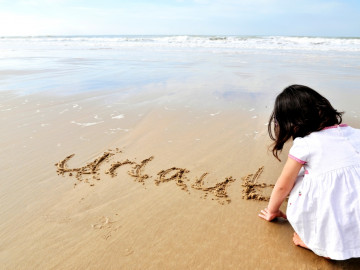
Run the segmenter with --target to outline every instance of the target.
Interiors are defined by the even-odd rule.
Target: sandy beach
[[[360,111],[358,107],[359,54],[339,52],[328,54],[319,52],[255,51],[241,52],[175,49],[169,48],[149,54],[149,49],[138,51],[131,48],[124,51],[87,51],[75,56],[73,51],[62,51],[54,58],[49,57],[54,51],[41,51],[42,57],[35,57],[36,51],[29,50],[23,55],[2,55],[0,73],[0,116],[2,127],[0,135],[1,149],[0,177],[2,187],[0,191],[0,263],[3,269],[358,269],[360,260],[332,261],[317,256],[310,251],[294,246],[292,239],[293,229],[285,219],[269,223],[258,218],[258,212],[267,205],[266,201],[283,165],[267,150],[271,142],[267,134],[267,123],[276,94],[289,84],[303,83],[318,90],[328,98],[338,110],[345,111],[344,123],[360,128]],[[280,157],[285,161],[290,142]],[[18,69],[18,61],[29,64]],[[249,192],[249,183],[254,184]]]

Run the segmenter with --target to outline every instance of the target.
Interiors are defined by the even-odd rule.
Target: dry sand
[[[281,220],[269,223],[258,218],[257,213],[266,206],[268,197],[282,166],[266,151],[270,142],[267,136],[265,123],[270,112],[271,100],[240,106],[224,106],[212,111],[205,107],[188,104],[184,101],[170,104],[161,101],[147,105],[140,100],[123,103],[114,98],[104,98],[99,93],[74,95],[70,97],[37,95],[17,96],[8,92],[1,92],[0,120],[2,124],[1,141],[0,240],[0,269],[359,269],[359,260],[340,262],[326,260],[307,250],[294,246],[292,242],[293,230],[287,221]],[[359,126],[358,118],[345,118],[345,122]]]

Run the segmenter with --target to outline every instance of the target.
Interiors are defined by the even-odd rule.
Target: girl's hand
[[[268,221],[270,221],[278,217],[283,217],[281,218],[287,219],[286,214],[279,210],[276,212],[270,212],[268,208],[263,209],[265,210],[261,210],[261,214],[260,212],[259,217],[264,219]]]

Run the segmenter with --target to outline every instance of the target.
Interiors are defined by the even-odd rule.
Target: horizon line
[[[30,38],[35,37],[97,37],[106,37],[135,36],[145,36],[152,37],[157,36],[161,37],[174,36],[178,36],[201,37],[211,37],[215,36],[220,37],[298,37],[303,38],[301,37],[320,38],[343,38],[352,39],[350,38],[356,39],[360,38],[360,36],[338,36],[316,35],[272,35],[268,34],[264,35],[256,34],[202,34],[63,34],[51,34],[29,35],[1,35],[0,33],[0,38],[22,38],[26,37]]]

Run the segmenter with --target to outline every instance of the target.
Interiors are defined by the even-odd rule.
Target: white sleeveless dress
[[[290,194],[287,209],[287,217],[294,230],[308,247],[319,256],[329,257],[335,260],[343,260],[355,257],[360,257],[360,130],[343,124],[323,129],[304,137],[295,139],[289,153],[289,157],[296,160],[304,165]]]

